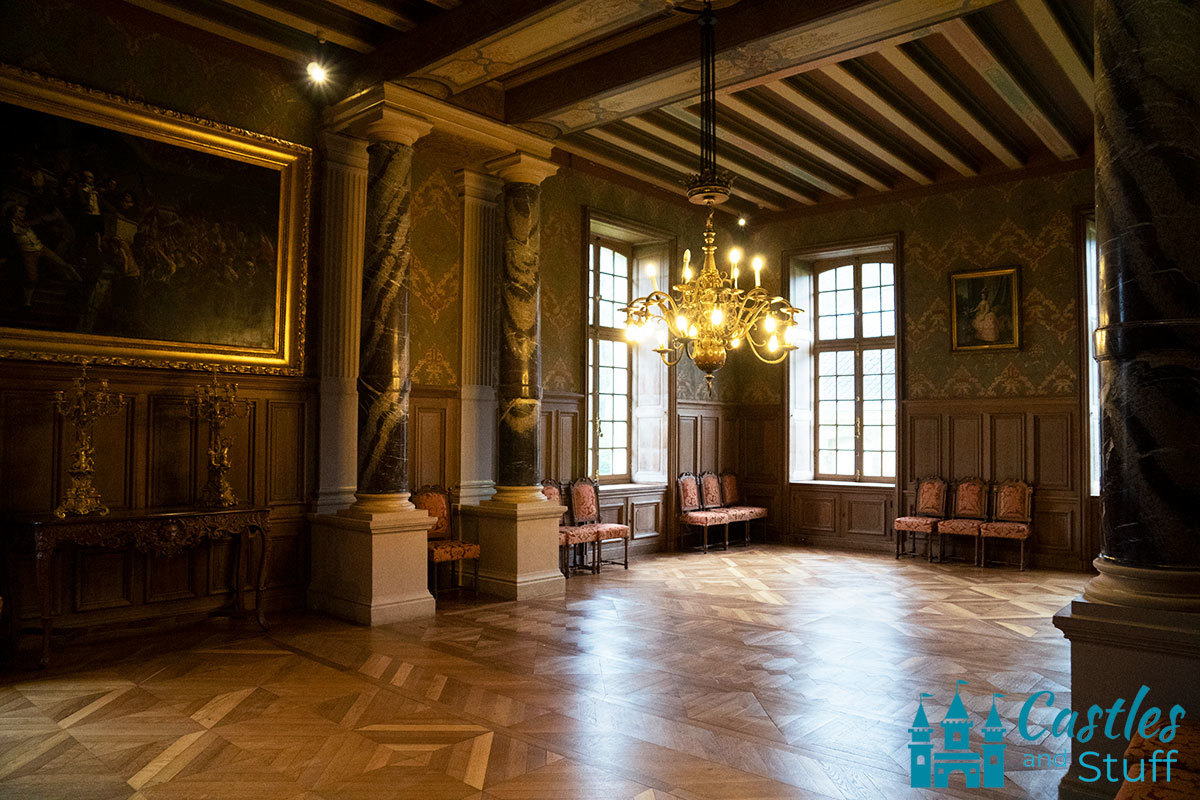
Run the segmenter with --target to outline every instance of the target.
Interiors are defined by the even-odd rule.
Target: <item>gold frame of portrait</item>
[[[217,366],[223,371],[299,376],[304,370],[306,293],[312,154],[308,147],[73,84],[0,63],[0,101],[66,119],[276,170],[279,174],[280,210],[276,252],[275,324],[272,348],[257,348],[0,327],[0,358],[41,361],[74,361],[85,357],[90,363],[123,366],[194,369]]]
[[[1015,350],[1021,347],[1020,334],[1020,266],[1009,266],[950,273],[950,318],[951,351]],[[976,278],[992,278],[1009,276],[1012,293],[1012,308],[1011,321],[1013,337],[1012,343],[973,345],[960,345],[958,339],[958,326],[957,287],[958,281]]]

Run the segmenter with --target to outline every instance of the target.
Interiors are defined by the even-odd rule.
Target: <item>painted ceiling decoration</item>
[[[736,176],[734,198],[722,208],[733,213],[792,212],[809,206],[1090,157],[1093,107],[1091,0],[719,0],[723,20],[715,42],[721,164]],[[700,126],[693,17],[663,0],[123,0],[133,5],[302,66],[319,51],[338,63],[346,92],[388,81],[541,138],[566,153],[678,194],[692,169],[694,148]]]

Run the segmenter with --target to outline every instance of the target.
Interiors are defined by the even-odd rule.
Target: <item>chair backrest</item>
[[[568,506],[563,496],[561,487],[558,482],[552,479],[542,480],[542,493],[549,502],[564,506]],[[560,526],[564,526],[568,524],[567,510],[563,514],[560,518]]]
[[[721,493],[721,482],[719,478],[715,473],[706,471],[700,474],[701,498],[702,504],[705,509],[719,508],[723,505]]]
[[[740,496],[736,474],[731,472],[723,472],[720,474],[721,490],[725,505],[730,506],[740,503]]]
[[[947,482],[939,477],[931,476],[918,479],[915,506],[915,515],[922,516],[944,517],[947,501]]]
[[[599,495],[598,483],[594,479],[585,477],[572,481],[570,485],[570,503],[571,517],[575,525],[595,524],[600,522]]]
[[[451,502],[449,493],[444,487],[429,485],[421,488],[413,494],[411,500],[416,508],[425,510],[436,520],[428,532],[428,538],[435,539],[449,538],[451,534]]]
[[[951,516],[956,518],[975,519],[987,519],[987,502],[988,488],[987,484],[983,479],[976,477],[961,478],[954,483],[953,502],[951,508]]]
[[[677,477],[677,489],[680,512],[687,512],[700,510],[701,500],[698,480],[694,474],[686,472]]]
[[[1001,483],[993,487],[993,518],[997,521],[1032,522],[1031,508],[1033,489],[1029,483],[1019,480],[1009,480]]]

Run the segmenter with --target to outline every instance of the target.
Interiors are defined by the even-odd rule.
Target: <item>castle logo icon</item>
[[[940,752],[934,753],[933,731],[923,707],[923,700],[934,695],[923,693],[910,731],[910,785],[914,788],[948,788],[951,775],[956,771],[964,774],[966,788],[1000,788],[1004,786],[1005,753],[1004,728],[996,707],[996,699],[1005,695],[994,694],[990,713],[982,729],[983,739],[979,753],[970,746],[970,730],[973,724],[959,695],[958,687],[969,682],[960,679],[956,683],[955,696],[941,724],[943,731],[943,746]]]

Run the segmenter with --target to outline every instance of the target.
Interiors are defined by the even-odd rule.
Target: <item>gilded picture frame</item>
[[[1020,270],[1018,265],[994,268],[957,272],[950,275],[951,351],[974,351],[1020,349]]]
[[[312,153],[308,147],[79,86],[15,67],[0,65],[0,340],[1,358],[42,361],[74,361],[123,366],[196,369],[217,366],[224,371],[286,375],[303,374]]]

